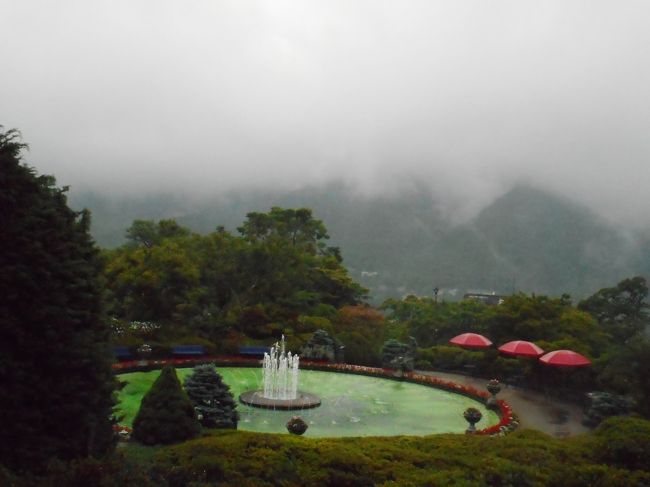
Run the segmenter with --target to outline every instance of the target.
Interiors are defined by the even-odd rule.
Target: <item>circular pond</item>
[[[468,426],[462,414],[467,407],[475,407],[483,413],[483,418],[477,425],[477,429],[485,428],[499,422],[497,414],[487,409],[479,402],[464,396],[417,384],[358,375],[300,370],[300,390],[317,393],[323,399],[319,408],[296,411],[278,411],[255,408],[239,403],[238,408],[240,415],[238,429],[261,432],[286,433],[285,424],[292,415],[298,414],[310,425],[305,436],[320,437],[410,435],[424,435],[436,433],[463,433]],[[119,379],[128,383],[120,392],[117,414],[125,416],[121,423],[130,426],[137,412],[142,397],[161,371],[122,373]],[[257,368],[227,367],[217,367],[218,371],[222,376],[236,399],[245,391],[261,388],[261,370]],[[176,369],[181,382],[192,372],[192,368]]]

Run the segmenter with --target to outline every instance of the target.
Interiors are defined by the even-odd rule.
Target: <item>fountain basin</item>
[[[258,391],[249,391],[242,393],[239,397],[240,402],[249,406],[267,409],[288,410],[308,409],[317,407],[321,405],[321,399],[314,394],[298,391],[296,399],[275,399],[263,397],[263,391]]]
[[[441,433],[464,433],[467,427],[463,412],[469,407],[475,407],[482,412],[483,418],[477,425],[478,429],[498,425],[500,419],[495,412],[486,408],[477,400],[461,395],[424,385],[363,375],[317,371],[301,370],[301,389],[317,391],[322,402],[320,407],[307,409],[299,413],[309,426],[305,436],[315,437],[422,435]],[[120,424],[130,426],[139,408],[142,397],[160,374],[159,369],[147,372],[133,372],[121,374],[119,379],[129,382],[119,393],[119,403],[116,414],[124,417]],[[253,407],[239,402],[238,407],[240,418],[237,429],[268,433],[286,433],[286,423],[292,413],[285,410]],[[235,399],[247,391],[260,391],[263,383],[261,370],[257,367],[219,367],[218,371],[230,387]],[[178,368],[177,372],[181,382],[192,372],[192,368]]]

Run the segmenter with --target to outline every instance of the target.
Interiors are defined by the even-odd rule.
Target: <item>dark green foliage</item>
[[[243,333],[255,339],[266,339],[282,333],[281,323],[288,327],[301,315],[314,315],[324,304],[337,308],[347,304],[356,304],[366,292],[352,280],[343,266],[338,250],[325,245],[324,240],[328,238],[322,222],[312,217],[310,210],[273,208],[269,213],[252,213],[242,228],[242,237],[234,236],[222,229],[207,235],[193,234],[172,220],[152,221],[135,221],[128,232],[129,244],[115,250],[105,252],[106,264],[105,274],[109,293],[110,312],[117,318],[129,321],[152,321],[169,326],[187,325],[203,337],[217,341],[228,330]]]
[[[612,416],[623,416],[629,414],[634,405],[634,401],[628,397],[606,392],[591,392],[586,395],[590,401],[585,411],[583,422],[587,425],[592,427],[596,426],[606,419]]]
[[[174,446],[150,448],[134,443],[124,445],[124,459],[112,458],[100,461],[87,461],[53,465],[45,477],[39,479],[28,475],[18,477],[0,468],[0,484],[18,487],[75,486],[181,486],[196,485],[256,487],[286,486],[414,486],[427,485],[484,486],[641,487],[649,486],[648,451],[649,423],[643,419],[609,419],[594,433],[571,438],[557,439],[533,430],[519,430],[505,437],[487,437],[446,434],[421,437],[309,438],[290,435],[262,434],[230,430],[212,431],[206,436]]]
[[[14,469],[41,470],[50,457],[67,459],[105,452],[113,447],[112,416],[114,380],[111,368],[111,352],[108,345],[109,329],[102,316],[101,288],[98,281],[100,263],[97,251],[89,234],[90,217],[88,212],[73,212],[67,205],[65,189],[56,188],[54,177],[36,175],[34,170],[21,164],[19,158],[23,146],[15,130],[0,134],[0,288],[0,413],[4,422],[0,432],[0,461]]]
[[[642,331],[650,322],[648,311],[649,306],[645,301],[648,295],[647,281],[644,277],[639,276],[619,282],[615,287],[602,289],[587,299],[580,302],[578,308],[593,315],[619,343],[624,343],[632,337]]]
[[[412,371],[414,367],[415,356],[417,351],[417,344],[412,337],[409,344],[400,342],[394,339],[390,339],[384,342],[381,353],[382,355],[382,365],[385,367],[399,368],[403,370]]]
[[[229,387],[223,380],[221,376],[215,369],[213,365],[200,365],[195,367],[193,373],[185,379],[184,387],[187,394],[193,404],[202,425],[208,428],[231,428],[236,429],[239,417],[234,399]]]
[[[15,475],[9,472],[3,472],[0,466],[0,485],[8,487],[113,487],[160,487],[159,483],[155,482],[147,469],[141,466],[127,463],[123,457],[115,455],[100,459],[86,458],[67,462],[55,461],[50,463],[45,471],[37,475],[26,473],[19,475]]]
[[[485,361],[485,352],[477,351],[472,351],[449,345],[449,346],[443,345],[419,350],[419,357],[417,363],[417,367],[438,369],[443,370],[462,370],[468,366],[477,367]]]
[[[154,245],[159,244],[165,239],[169,238],[184,237],[190,234],[189,230],[177,224],[175,220],[171,219],[164,219],[156,223],[150,220],[135,220],[126,232],[126,237],[130,245],[150,247]]]
[[[404,336],[413,336],[422,347],[426,347],[437,344],[443,344],[456,335],[472,330],[482,321],[484,314],[489,310],[486,304],[472,300],[457,302],[439,302],[433,298],[408,296],[402,300],[390,299],[384,302],[381,307],[389,313],[389,321],[405,327]]]
[[[301,349],[300,354],[301,358],[312,360],[327,360],[333,362],[344,362],[344,347],[340,341],[331,337],[327,331],[322,329],[318,329],[313,334],[306,344]]]
[[[589,464],[585,465],[573,465],[559,468],[550,475],[550,479],[548,485],[567,487],[647,487],[650,480],[650,475],[646,472],[621,469],[605,465],[600,465]],[[502,484],[507,485],[517,486],[520,484]]]
[[[278,207],[273,207],[269,213],[252,212],[247,214],[245,223],[237,229],[245,238],[252,241],[269,239],[276,236],[286,240],[293,246],[308,246],[314,251],[318,249],[325,249],[322,240],[330,238],[322,221],[313,218],[312,210],[307,208],[291,209],[285,209]]]
[[[16,129],[10,129],[3,133],[4,126],[0,125],[0,153],[8,157],[18,160],[20,159],[20,154],[24,149],[28,149],[28,145],[22,142],[22,137],[20,132]]]
[[[629,395],[636,401],[635,410],[645,417],[650,419],[650,387],[648,387],[648,379],[650,375],[650,340],[640,334],[626,344],[615,347],[602,356],[595,365],[599,373],[598,380],[599,386],[613,392]]]
[[[603,462],[620,468],[644,470],[650,473],[650,422],[640,419],[624,417],[615,417],[606,420],[596,429],[594,437],[597,459]]]
[[[333,335],[343,343],[346,361],[355,364],[377,366],[381,364],[380,350],[385,338],[386,324],[383,315],[377,310],[366,305],[359,305],[355,306],[346,306],[340,309],[332,320]]]
[[[650,473],[601,459],[599,448],[593,437],[588,436],[559,440],[531,430],[522,430],[502,438],[479,437],[474,435],[437,435],[425,437],[355,438],[298,438],[291,435],[273,435],[242,432],[225,432],[162,450],[156,456],[157,471],[163,476],[184,474],[187,482],[209,482],[213,485],[269,486],[281,484],[287,486],[391,485],[528,486],[563,485],[644,486],[650,481]]]
[[[152,386],[148,393],[143,397],[141,405],[133,423],[133,436],[140,442],[148,445],[161,444],[168,444],[183,441],[196,436],[200,430],[200,425],[196,417],[196,413],[191,401],[183,390],[173,367],[168,365],[162,370],[161,374]]]
[[[388,339],[390,340],[385,341],[382,347],[381,353],[382,357],[382,365],[388,366],[392,361],[398,357],[407,355],[409,349],[408,345],[397,340],[393,339]]]

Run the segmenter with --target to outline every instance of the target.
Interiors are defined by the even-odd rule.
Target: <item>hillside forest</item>
[[[125,232],[136,219],[173,219],[179,224],[201,234],[211,233],[219,224],[235,234],[248,213],[266,211],[271,207],[311,209],[327,228],[331,244],[340,247],[350,276],[370,290],[369,301],[378,306],[383,300],[408,295],[432,295],[434,287],[445,300],[460,300],[466,292],[491,292],[509,294],[518,292],[554,295],[569,293],[576,299],[584,299],[602,288],[634,275],[650,276],[650,234],[642,228],[629,228],[605,219],[590,209],[564,196],[530,186],[521,185],[513,187],[474,214],[464,218],[455,217],[433,192],[421,181],[410,190],[394,194],[361,195],[351,186],[333,183],[283,191],[271,188],[219,192],[212,196],[192,197],[181,192],[170,194],[147,192],[120,196],[101,190],[91,192],[73,188],[69,194],[71,206],[78,209],[88,208],[93,214],[91,232],[101,247],[114,248],[125,243]]]
[[[309,209],[286,209],[275,207],[266,213],[250,212],[235,235],[221,227],[203,236],[170,220],[135,220],[128,230],[126,244],[103,252],[105,284],[115,343],[135,349],[144,342],[152,346],[154,356],[166,356],[174,344],[203,344],[211,353],[236,354],[240,345],[271,344],[285,334],[290,348],[298,351],[318,329],[326,331],[344,345],[346,362],[381,366],[382,345],[389,339],[407,342],[412,336],[419,345],[416,367],[440,370],[470,371],[514,381],[525,381],[529,386],[554,394],[569,394],[579,400],[586,391],[603,390],[634,396],[638,411],[650,414],[645,378],[649,371],[650,345],[645,335],[648,326],[647,283],[643,277],[628,278],[575,303],[567,293],[557,297],[518,293],[505,297],[501,305],[490,305],[474,300],[448,301],[442,298],[410,296],[388,299],[375,308],[367,303],[367,290],[353,280],[343,265],[340,249],[327,244],[328,231]],[[464,332],[483,333],[497,345],[513,340],[533,340],[545,350],[572,349],[592,359],[595,366],[569,374],[545,368],[535,361],[503,357],[494,348],[483,351],[470,351],[447,345],[450,338]]]

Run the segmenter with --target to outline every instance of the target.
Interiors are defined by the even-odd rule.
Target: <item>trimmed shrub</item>
[[[481,351],[469,351],[458,347],[442,345],[419,350],[418,353],[419,356],[418,365],[429,364],[430,367],[443,370],[461,370],[468,365],[477,366],[484,361],[484,357],[485,353]]]
[[[187,440],[197,435],[201,429],[192,403],[182,388],[173,366],[167,366],[162,370],[161,374],[144,397],[139,410],[133,422],[133,435],[135,439],[147,445],[159,444],[168,444]]]
[[[615,417],[605,420],[595,431],[595,453],[598,460],[611,465],[623,468],[650,471],[650,422],[641,419],[626,417]]]
[[[236,404],[229,387],[212,365],[199,365],[194,368],[193,374],[187,377],[184,384],[184,388],[196,411],[202,425],[209,428],[231,428],[236,429],[239,416],[236,409]]]
[[[336,339],[331,337],[329,333],[323,329],[318,329],[313,334],[307,343],[301,348],[300,355],[303,359],[318,360],[326,360],[338,362],[344,362],[343,351],[343,346],[341,342]]]
[[[555,470],[550,479],[549,485],[568,487],[582,487],[586,486],[603,487],[645,487],[650,485],[650,476],[647,472],[637,471],[631,472],[623,469],[619,469],[605,465],[588,465],[573,465]]]
[[[447,434],[421,437],[308,438],[285,435],[257,434],[248,432],[220,431],[186,443],[159,450],[155,455],[154,464],[165,479],[169,474],[183,475],[186,482],[193,485],[218,485],[257,486],[275,485],[292,486],[423,485],[494,486],[542,486],[546,485],[569,486],[590,485],[606,487],[648,486],[649,472],[603,464],[595,457],[595,444],[590,436],[564,439],[556,439],[534,430],[523,430],[501,438]]]
[[[394,339],[390,339],[384,342],[381,352],[382,360],[382,367],[388,367],[401,368],[408,371],[412,371],[414,367],[414,360],[417,349],[417,345],[414,339],[410,338],[412,343],[408,344],[400,342]]]

